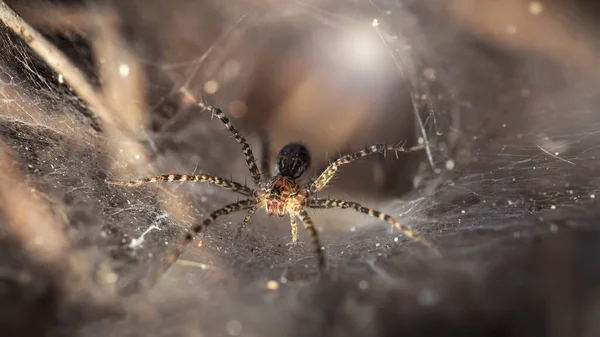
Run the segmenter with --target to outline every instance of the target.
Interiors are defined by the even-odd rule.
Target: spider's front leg
[[[358,152],[345,155],[339,158],[332,163],[311,183],[306,187],[310,193],[314,193],[324,188],[336,173],[340,166],[351,163],[355,160],[372,154],[383,153],[387,150],[397,152],[410,152],[423,149],[425,145],[417,145],[410,148],[406,148],[402,146],[391,146],[380,144],[376,144],[366,148]]]
[[[319,239],[317,231],[312,220],[309,216],[305,209],[300,209],[296,214],[301,220],[304,224],[305,228],[308,232],[312,239],[318,259],[318,265],[320,270],[324,272],[326,265],[326,261],[324,253],[322,249],[322,246]]]
[[[212,114],[218,118],[233,135],[237,142],[242,145],[242,149],[248,169],[254,182],[259,187],[261,183],[261,174],[256,164],[256,160],[252,151],[249,145],[246,140],[242,135],[232,124],[227,116],[218,108],[203,102],[199,102],[198,106],[203,109],[210,110]]]
[[[166,182],[206,182],[246,196],[252,196],[253,191],[248,187],[233,181],[214,176],[204,174],[196,175],[168,174],[166,175],[160,175],[152,177],[130,180],[119,180],[107,179],[106,182],[110,184],[124,186],[132,187],[147,183]]]
[[[298,239],[298,229],[296,220],[296,216],[293,212],[289,212],[291,231],[292,236],[292,240],[286,245],[297,246],[299,242]]]
[[[259,208],[260,205],[256,204],[251,208],[249,209],[248,210],[241,224],[239,225],[235,239],[235,241],[239,239],[243,231],[246,227],[252,217]]]

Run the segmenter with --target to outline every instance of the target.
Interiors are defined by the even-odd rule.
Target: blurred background
[[[9,0],[1,10],[0,103],[0,199],[0,334],[4,336],[308,336],[598,336],[600,308],[600,232],[598,226],[599,149],[597,4],[583,1],[470,0],[374,1],[148,1],[69,1]],[[128,179],[170,173],[206,173],[245,182],[248,174],[239,145],[217,120],[194,105],[201,100],[222,108],[250,142],[258,158],[273,157],[288,142],[304,142],[312,155],[312,164],[304,180],[314,177],[335,157],[375,143],[425,145],[427,149],[406,154],[368,157],[346,166],[320,195],[351,200],[385,211],[436,242],[439,255],[389,229],[389,225],[349,210],[310,211],[320,233],[332,272],[332,280],[319,279],[308,235],[300,228],[301,247],[291,247],[288,219],[274,219],[259,211],[241,237],[235,235],[243,214],[225,216],[198,237],[178,262],[152,289],[145,284],[184,232],[213,211],[236,200],[234,194],[209,185],[176,183],[131,188],[107,185],[103,179]],[[269,139],[268,152],[261,151],[261,139]]]

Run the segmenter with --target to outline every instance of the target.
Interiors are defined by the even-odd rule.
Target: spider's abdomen
[[[276,176],[267,184],[266,189],[265,202],[267,211],[270,215],[281,216],[285,215],[288,210],[288,208],[293,207],[292,202],[299,191],[299,186],[292,178],[285,176]]]
[[[277,156],[276,171],[278,175],[289,177],[296,179],[298,178],[306,171],[310,164],[310,155],[307,149],[304,145],[297,143],[290,143],[282,148]]]

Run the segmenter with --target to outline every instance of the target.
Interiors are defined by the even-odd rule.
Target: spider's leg
[[[255,184],[259,187],[261,180],[261,174],[256,164],[256,160],[252,151],[249,145],[246,140],[242,135],[231,123],[228,118],[219,108],[215,107],[203,102],[201,102],[198,104],[201,108],[206,109],[211,111],[213,115],[217,117],[233,135],[237,142],[242,145],[242,150],[250,173]]]
[[[315,247],[318,260],[319,269],[323,271],[325,268],[325,256],[323,252],[316,228],[315,228],[312,220],[309,216],[305,209],[301,209],[297,212],[297,216],[300,218],[309,234],[311,237]]]
[[[416,234],[413,230],[402,224],[391,216],[382,212],[369,208],[365,207],[358,203],[354,202],[336,199],[311,199],[308,204],[308,207],[313,208],[343,208],[341,209],[352,208],[358,212],[384,220],[393,225],[404,233],[404,234],[413,239],[420,242],[428,247],[433,248],[434,244],[425,238]]]
[[[152,283],[155,283],[177,260],[187,246],[189,244],[194,241],[194,237],[206,227],[213,223],[218,217],[229,214],[233,212],[240,211],[252,207],[254,203],[252,199],[247,199],[227,205],[224,207],[215,211],[206,219],[200,224],[196,225],[190,229],[180,241],[171,253],[167,257],[152,279]]]
[[[270,142],[267,133],[263,131],[260,133],[261,147],[262,156],[261,161],[261,169],[264,179],[267,180],[271,179],[272,175],[271,176],[270,157]]]
[[[171,174],[169,175],[160,175],[152,177],[133,180],[128,181],[107,179],[106,182],[110,184],[126,186],[137,186],[146,183],[162,182],[163,181],[171,182],[175,181],[180,182],[186,181],[197,182],[205,182],[248,196],[252,196],[252,190],[248,187],[233,181],[214,176],[202,174],[198,175],[193,175]]]
[[[314,180],[307,187],[311,193],[315,193],[325,187],[335,174],[340,166],[350,163],[357,159],[376,153],[383,153],[387,150],[397,152],[409,152],[419,150],[425,147],[422,145],[417,145],[410,148],[406,148],[402,146],[390,146],[381,144],[377,144],[366,148],[358,152],[345,155],[339,158],[332,163]]]
[[[258,205],[254,205],[252,208],[248,209],[248,210],[243,220],[238,229],[238,232],[241,232],[247,225],[251,218],[259,208]]]
[[[297,223],[296,220],[296,216],[293,212],[289,212],[290,221],[292,237],[291,245],[296,245],[298,242]]]

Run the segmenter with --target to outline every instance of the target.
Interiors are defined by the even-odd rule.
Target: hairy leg
[[[252,217],[258,209],[259,207],[256,205],[246,211],[248,212],[245,215],[243,220],[238,229],[238,234],[242,232],[240,231],[243,231],[249,222]]]
[[[416,235],[414,231],[401,223],[389,215],[379,211],[370,208],[364,207],[358,203],[354,202],[336,199],[311,199],[309,202],[308,207],[313,208],[340,208],[344,209],[349,208],[353,209],[361,213],[386,221],[402,231],[406,235],[415,240],[420,242],[428,247],[433,248],[434,244],[423,237]]]
[[[246,140],[242,135],[231,123],[226,115],[218,108],[203,102],[199,102],[198,106],[203,109],[210,110],[212,114],[218,118],[233,135],[237,142],[242,145],[242,149],[246,162],[248,168],[252,178],[255,184],[259,187],[261,180],[261,174],[256,164],[256,160],[252,151],[249,145]]]
[[[238,202],[227,205],[224,207],[215,211],[206,219],[201,223],[191,228],[179,242],[172,252],[167,257],[152,279],[150,284],[154,284],[177,260],[184,250],[194,239],[194,237],[206,227],[213,223],[217,218],[234,212],[239,211],[253,207],[254,201],[250,199],[246,199]]]
[[[106,182],[110,184],[133,187],[131,186],[137,186],[146,183],[151,183],[167,181],[168,182],[182,182],[186,181],[195,182],[205,182],[248,196],[252,196],[252,190],[248,187],[233,181],[214,176],[202,174],[198,175],[172,174],[168,175],[160,175],[152,177],[132,180],[127,181],[107,179]]]
[[[399,152],[409,152],[419,150],[425,147],[422,145],[418,145],[407,149],[402,146],[390,146],[381,144],[377,144],[366,148],[358,152],[345,155],[334,161],[311,183],[307,187],[310,192],[314,193],[324,188],[336,173],[340,166],[351,163],[355,160],[372,154],[383,153],[388,150],[393,151],[397,154]]]
[[[292,238],[291,245],[297,245],[298,243],[298,232],[297,228],[296,215],[292,212],[289,213],[291,229]]]
[[[309,216],[305,209],[302,209],[297,212],[297,216],[300,218],[309,234],[311,237],[315,247],[318,260],[318,265],[320,270],[324,271],[326,266],[325,263],[325,256],[322,249],[322,246],[319,239],[317,231],[312,220]]]

